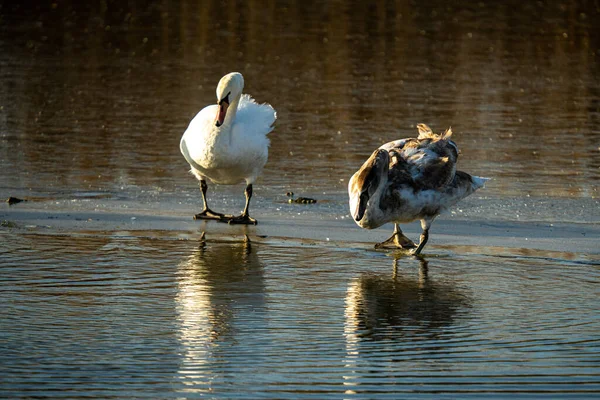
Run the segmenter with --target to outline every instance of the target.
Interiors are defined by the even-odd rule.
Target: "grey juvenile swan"
[[[388,239],[375,247],[393,247],[410,250],[411,254],[420,254],[428,239],[429,230],[433,221],[441,212],[457,203],[483,186],[488,179],[470,175],[455,169],[459,151],[456,143],[450,139],[453,133],[450,128],[442,134],[435,134],[426,124],[418,124],[419,137],[407,138],[387,143],[378,148],[351,178],[348,185],[350,209],[355,222],[362,228],[373,229],[392,221],[395,225],[394,234]],[[419,244],[416,245],[402,233],[399,224],[409,222],[420,219],[422,230]]]

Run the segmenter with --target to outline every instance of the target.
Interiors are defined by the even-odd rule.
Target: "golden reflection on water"
[[[227,357],[225,353],[228,347],[239,342],[238,325],[245,330],[264,325],[259,312],[264,306],[265,299],[262,266],[258,257],[247,237],[242,243],[211,243],[209,238],[207,242],[202,241],[197,249],[183,260],[179,266],[178,283],[179,290],[176,298],[178,317],[180,323],[179,338],[183,351],[181,358],[181,366],[178,374],[183,384],[194,392],[209,392],[212,381],[222,377],[222,364]],[[258,318],[254,323],[252,318]]]

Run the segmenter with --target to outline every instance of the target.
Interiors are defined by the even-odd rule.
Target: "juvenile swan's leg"
[[[246,203],[243,211],[241,215],[234,217],[230,219],[226,220],[229,224],[244,224],[248,225],[251,224],[256,225],[257,221],[249,216],[249,206],[250,200],[252,196],[253,190],[252,184],[248,184],[245,190]]]
[[[228,219],[224,214],[214,212],[208,207],[206,194],[208,186],[205,180],[200,180],[200,187],[202,195],[203,204],[204,208],[200,213],[194,215],[194,219],[202,219],[219,220]]]
[[[422,232],[420,236],[420,241],[416,249],[412,250],[411,253],[415,255],[419,255],[426,244],[428,240],[428,232],[432,222],[433,222],[433,219],[429,220],[423,219],[421,221]]]
[[[417,246],[408,238],[404,235],[400,228],[398,224],[394,224],[394,231],[391,237],[384,241],[375,245],[375,248],[379,249],[380,248],[394,248],[411,249]]]

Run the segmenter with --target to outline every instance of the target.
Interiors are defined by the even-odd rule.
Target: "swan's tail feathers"
[[[491,180],[491,178],[481,177],[476,176],[472,176],[473,186],[473,187],[475,190],[484,187],[486,182],[490,180]]]
[[[452,135],[452,130],[450,126],[441,136],[442,139],[445,140],[450,139]]]
[[[450,126],[443,134],[437,134],[433,132],[431,128],[427,125],[423,123],[418,123],[417,127],[419,134],[418,139],[432,139],[436,140],[439,139],[446,140],[450,139],[452,135],[452,130]]]
[[[277,118],[277,114],[274,108],[270,104],[266,103],[258,104],[253,97],[247,94],[242,94],[238,107],[237,120],[241,123],[247,123],[255,127],[259,127],[260,131],[267,134],[273,130],[275,122]]]
[[[273,108],[273,121],[270,126],[271,130],[274,128],[276,120],[277,120],[277,113]]]
[[[423,123],[418,123],[417,127],[419,134],[418,139],[432,138],[436,136],[435,135],[429,126]]]

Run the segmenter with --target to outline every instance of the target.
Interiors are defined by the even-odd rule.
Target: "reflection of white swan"
[[[183,349],[181,367],[179,371],[179,377],[182,383],[191,387],[191,391],[203,390],[197,388],[209,387],[212,376],[210,369],[210,351],[208,347],[195,345],[195,343],[208,342],[212,329],[210,313],[210,295],[207,290],[208,285],[205,279],[195,276],[194,267],[197,254],[194,253],[180,265],[180,271],[178,283],[177,308],[180,322],[179,339]],[[195,371],[205,371],[201,375]]]
[[[264,312],[249,313],[249,311],[262,310],[265,306],[265,299],[262,267],[256,254],[251,248],[249,241],[242,243],[213,243],[202,245],[180,263],[178,275],[177,311],[179,318],[179,339],[181,347],[181,364],[178,376],[185,387],[184,392],[209,393],[215,380],[222,378],[221,370],[225,359],[219,353],[228,346],[251,346],[252,342],[240,337],[241,332],[252,332],[257,326],[264,327]]]
[[[390,246],[399,248],[410,249],[413,254],[420,254],[428,239],[428,233],[432,222],[439,214],[483,186],[487,178],[480,178],[455,169],[459,151],[456,145],[450,138],[453,132],[449,129],[442,135],[434,134],[426,124],[418,124],[419,134],[418,138],[403,139],[387,143],[378,148],[351,178],[348,187],[351,213],[356,223],[362,228],[375,229],[388,222],[392,222],[396,225],[393,235],[386,241],[379,243],[376,247]],[[418,247],[403,234],[398,224],[421,220],[422,232]]]
[[[346,352],[344,382],[350,392],[356,391],[364,369],[368,372],[373,340],[382,342],[381,346],[390,348],[390,353],[396,353],[411,343],[429,341],[436,341],[438,337],[452,332],[451,327],[458,310],[470,307],[468,298],[450,285],[435,283],[429,279],[427,271],[427,262],[422,259],[418,277],[404,277],[396,274],[398,260],[394,260],[394,274],[390,276],[381,276],[373,274],[363,274],[349,284],[346,297],[345,324]]]
[[[247,94],[242,95],[244,80],[241,74],[235,72],[225,75],[220,81],[217,88],[217,104],[208,106],[201,110],[190,123],[180,142],[180,150],[191,167],[191,171],[200,182],[204,207],[203,211],[195,215],[195,219],[215,219],[231,223],[256,224],[256,220],[250,218],[248,210],[252,192],[252,186],[267,162],[269,141],[266,135],[271,131],[276,118],[275,110],[268,104],[258,104]],[[206,196],[207,187],[206,178],[218,184],[236,184],[242,181],[246,182],[246,204],[241,216],[233,217],[214,212],[208,207]]]

